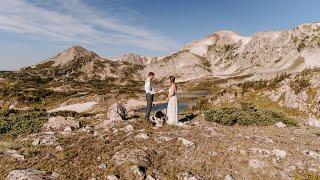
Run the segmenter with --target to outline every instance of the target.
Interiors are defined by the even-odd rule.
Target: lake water
[[[155,104],[152,109],[152,112],[161,111],[165,110],[167,107],[167,103],[158,103],[160,104]],[[178,102],[178,111],[180,112],[186,109],[189,105],[189,103],[185,102]],[[146,108],[142,108],[140,109],[136,110],[139,112],[146,112]]]
[[[190,106],[195,104],[196,101],[194,101],[195,98],[204,97],[210,93],[210,91],[206,90],[196,90],[192,91],[187,91],[180,93],[178,93],[178,111],[180,112],[184,110]],[[158,103],[160,104],[155,104],[152,109],[152,112],[161,111],[165,110],[167,107],[167,103]],[[137,110],[139,112],[146,112],[146,108],[142,108]],[[183,98],[183,101],[179,100],[179,98]]]

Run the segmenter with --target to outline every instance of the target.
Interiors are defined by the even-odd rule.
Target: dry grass
[[[133,120],[129,122],[117,124],[114,128],[119,130],[116,134],[112,130],[105,132],[101,132],[101,136],[93,136],[92,134],[78,133],[77,135],[69,136],[58,135],[59,139],[59,143],[64,149],[62,152],[55,150],[55,147],[38,146],[31,146],[31,139],[24,141],[19,140],[10,145],[9,149],[15,149],[26,156],[26,160],[22,162],[18,162],[0,153],[1,162],[0,171],[0,176],[3,177],[10,171],[15,169],[34,168],[43,170],[59,172],[61,175],[60,179],[87,179],[91,177],[95,177],[99,179],[103,179],[109,174],[122,175],[130,166],[125,166],[120,169],[113,165],[112,158],[115,153],[127,149],[141,149],[150,155],[150,166],[146,167],[146,173],[151,175],[154,170],[158,171],[161,175],[162,179],[176,179],[176,175],[181,172],[188,171],[202,176],[208,179],[223,179],[225,175],[231,174],[238,179],[270,179],[272,176],[272,172],[277,172],[278,166],[282,169],[299,160],[305,165],[312,161],[300,153],[294,146],[300,147],[298,142],[303,142],[308,136],[308,148],[316,147],[318,141],[316,137],[312,135],[315,132],[309,130],[301,132],[297,128],[279,129],[271,127],[262,127],[258,129],[255,127],[242,127],[238,126],[230,127],[204,122],[201,117],[194,121],[197,123],[187,123],[187,127],[165,126],[161,128],[155,129],[142,120]],[[277,167],[272,165],[272,157],[262,157],[247,152],[251,147],[268,149],[277,148],[284,150],[291,154],[284,159]],[[252,168],[248,165],[248,161],[253,158],[260,159],[269,165],[262,171],[258,171]],[[195,143],[197,147],[193,149],[186,148],[178,141],[178,137],[182,137]],[[131,123],[135,130],[131,133],[126,133],[120,129]],[[150,138],[145,140],[134,137],[142,131],[147,134]],[[107,163],[107,170],[102,170],[98,169],[98,165],[102,162]],[[158,140],[163,136],[169,137],[173,139],[167,142]],[[295,144],[285,143],[281,143],[290,141],[290,137],[295,137]],[[272,139],[274,143],[269,143],[262,139],[267,137]],[[245,150],[247,154],[239,154],[240,150]],[[302,174],[301,177],[307,177]]]

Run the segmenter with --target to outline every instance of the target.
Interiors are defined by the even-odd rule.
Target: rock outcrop
[[[126,109],[122,104],[118,103],[113,103],[108,109],[107,116],[108,117],[96,126],[97,129],[102,128],[108,128],[111,124],[123,121],[124,120],[126,120],[128,113]]]
[[[27,169],[23,170],[16,170],[12,171],[7,175],[6,180],[44,180],[42,179],[49,180],[53,180],[58,179],[59,175],[60,177],[59,173],[53,172],[42,171],[34,169]]]
[[[147,168],[151,165],[151,162],[149,153],[139,149],[125,149],[114,154],[112,158],[113,167],[118,170],[121,169],[121,171],[120,178],[125,179],[135,179],[144,180],[146,176],[146,172]]]
[[[53,117],[49,118],[48,122],[45,124],[44,125],[45,129],[49,131],[51,130],[58,131],[73,130],[75,130],[79,128],[80,127],[79,122],[74,119],[75,118],[69,117],[63,117],[59,116],[57,117]]]
[[[36,146],[39,145],[50,146],[54,146],[58,145],[58,143],[57,139],[53,133],[45,133],[41,134],[33,140],[32,145]]]

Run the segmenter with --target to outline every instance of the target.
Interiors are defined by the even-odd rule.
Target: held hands
[[[162,89],[160,90],[155,92],[155,94],[160,93],[162,93],[166,90]]]

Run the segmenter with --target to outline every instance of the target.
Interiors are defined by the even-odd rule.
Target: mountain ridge
[[[74,46],[65,50],[53,57],[38,64],[46,63],[53,61],[52,67],[63,66],[78,59],[82,59],[85,64],[92,61],[101,62],[100,65],[112,61],[119,63],[139,64],[146,67],[136,73],[142,78],[151,70],[158,74],[157,78],[161,79],[170,75],[177,75],[181,81],[185,81],[205,77],[216,77],[223,78],[253,75],[247,80],[254,79],[269,79],[278,74],[300,72],[307,68],[311,68],[320,66],[320,23],[306,23],[289,30],[279,31],[258,32],[248,36],[242,36],[234,32],[227,30],[217,31],[201,39],[192,41],[184,46],[179,50],[172,53],[166,56],[158,57],[148,57],[139,55],[132,53],[128,53],[117,59],[106,59],[101,57],[95,53],[79,46]]]

